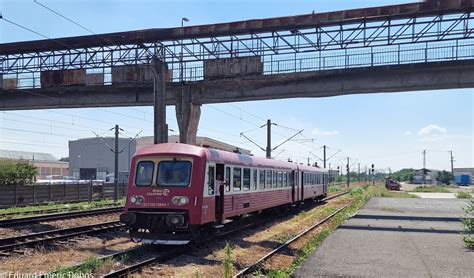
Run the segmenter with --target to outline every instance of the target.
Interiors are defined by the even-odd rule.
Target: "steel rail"
[[[10,212],[4,213],[0,213],[0,218],[9,218],[13,216],[28,215],[50,214],[55,213],[75,212],[76,211],[87,211],[78,206],[78,207],[65,208],[43,209],[34,210],[26,211]],[[96,205],[96,208],[102,208],[117,207],[116,204],[112,204],[114,205]]]
[[[293,242],[297,240],[311,231],[325,223],[331,219],[353,203],[353,202],[345,205],[338,209],[334,212],[297,235],[279,246],[259,259],[258,261],[248,266],[240,271],[234,276],[235,278],[239,277],[243,277],[248,274],[252,273],[257,267],[276,254],[282,249],[286,247]]]
[[[181,247],[174,251],[167,253],[158,255],[158,256],[142,261],[136,263],[118,270],[109,273],[102,276],[102,278],[122,277],[126,277],[130,274],[138,271],[144,268],[158,263],[163,262],[189,251],[189,248],[199,245],[217,238],[221,238],[245,229],[262,225],[276,219],[274,218],[269,218],[259,221],[255,221],[251,223],[229,230],[223,232],[204,239],[204,240],[199,241],[185,247]],[[330,196],[321,201],[327,201],[347,194],[351,191],[349,190]],[[107,257],[103,259],[107,259]]]
[[[13,237],[0,239],[0,255],[10,255],[5,251],[10,251],[24,247],[31,247],[48,242],[76,237],[82,235],[86,235],[104,232],[107,231],[121,229],[126,226],[118,221],[111,221],[102,223],[68,228],[58,229]]]
[[[119,212],[123,210],[123,207],[110,207],[112,208],[94,209],[95,210],[80,211],[61,213],[57,213],[53,214],[36,216],[20,218],[15,218],[0,220],[0,227],[9,227],[36,223],[40,222],[45,221],[59,220],[72,218],[93,216],[97,215],[113,213]]]

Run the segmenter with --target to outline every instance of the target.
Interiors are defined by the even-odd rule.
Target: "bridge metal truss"
[[[311,70],[318,70],[341,67],[371,66],[383,64],[425,62],[440,59],[456,60],[474,58],[474,32],[474,25],[471,10],[450,14],[439,14],[435,16],[412,16],[408,18],[387,19],[376,21],[361,18],[359,22],[343,22],[326,26],[314,26],[313,28],[295,29],[290,28],[286,31],[230,35],[217,37],[194,38],[148,43],[106,46],[6,55],[0,56],[1,64],[0,73],[6,76],[15,76],[20,79],[25,78],[37,79],[40,71],[70,69],[99,69],[109,73],[112,66],[148,63],[154,57],[164,59],[172,70],[178,73],[183,65],[186,80],[198,80],[203,78],[202,69],[204,60],[234,57],[260,56],[264,62],[265,74]],[[449,55],[429,55],[434,52],[449,52]],[[408,51],[412,51],[408,58],[402,56]],[[312,60],[312,66],[307,66],[306,60]],[[377,61],[377,54],[382,58],[382,62]],[[33,87],[40,85],[33,82]],[[331,64],[331,60],[339,61]],[[180,74],[174,74],[175,79]]]

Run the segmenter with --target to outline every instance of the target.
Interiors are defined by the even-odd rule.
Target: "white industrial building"
[[[87,138],[71,141],[69,141],[69,161],[70,175],[83,180],[105,180],[107,175],[114,172],[114,158],[115,138],[112,137],[102,138],[93,137],[95,138]],[[119,172],[128,172],[132,158],[135,152],[141,148],[153,145],[153,136],[148,136],[135,139],[119,138],[119,161],[118,166]],[[206,137],[201,137],[197,136],[196,145],[211,148],[233,152],[238,152],[250,155],[250,150],[242,149],[232,145]],[[173,135],[169,137],[168,142],[179,142],[179,136]]]

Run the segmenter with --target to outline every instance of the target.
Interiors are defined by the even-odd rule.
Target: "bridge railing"
[[[264,75],[280,74],[354,68],[421,63],[446,61],[450,61],[474,59],[474,39],[460,39],[447,42],[428,42],[413,44],[398,45],[379,47],[381,46],[366,47],[355,49],[343,49],[320,52],[312,52],[283,55],[272,55],[262,56],[263,70]],[[172,82],[189,81],[199,81],[204,79],[204,75],[203,62],[183,63],[183,78],[181,78],[181,71],[179,63],[170,64],[169,69],[172,73]],[[40,88],[40,72],[26,73],[12,75],[4,75],[4,79],[12,78],[17,80],[17,88],[21,89],[34,88]],[[112,85],[111,68],[94,69],[100,71],[104,76],[104,81],[97,83],[90,83],[87,85]]]

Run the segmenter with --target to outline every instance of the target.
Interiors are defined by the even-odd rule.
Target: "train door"
[[[291,184],[292,188],[291,192],[292,198],[292,203],[295,203],[296,201],[297,196],[296,189],[297,185],[296,183],[297,179],[296,176],[296,172],[297,171],[293,170],[291,176]]]
[[[225,187],[224,183],[225,179],[224,170],[224,164],[216,164],[216,187],[215,202],[216,202],[215,206],[216,220],[221,223],[223,222],[224,206],[224,197]]]
[[[301,172],[300,183],[301,181],[300,186],[301,193],[300,191],[301,202],[304,202],[304,187],[305,177],[304,179],[305,173],[303,172]]]

